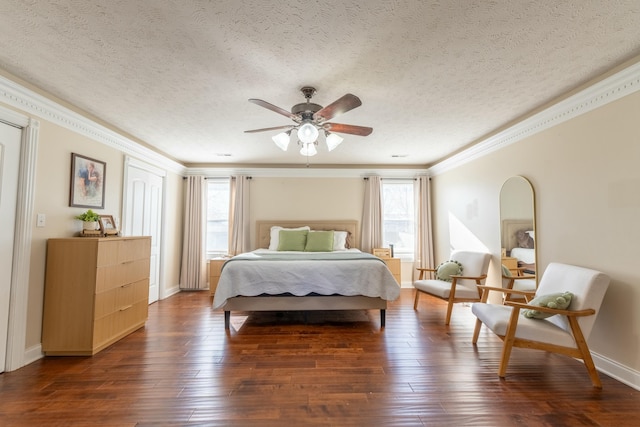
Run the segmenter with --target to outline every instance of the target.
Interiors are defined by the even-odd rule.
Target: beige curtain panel
[[[250,210],[249,202],[251,177],[242,175],[233,176],[231,180],[230,197],[229,234],[229,253],[235,255],[250,251],[250,222],[249,218]]]
[[[381,247],[382,241],[382,220],[383,216],[382,212],[381,179],[379,176],[369,176],[365,181],[365,190],[361,234],[361,251],[371,253],[374,247]]]
[[[204,176],[187,176],[185,204],[184,231],[181,268],[180,277],[180,289],[187,290],[198,290],[207,288],[205,235],[206,237],[206,188]]]
[[[416,244],[415,251],[416,255],[413,272],[414,275],[413,280],[417,280],[419,273],[416,267],[429,268],[434,268],[433,244],[432,227],[432,219],[430,201],[431,196],[430,191],[430,178],[427,176],[419,176],[415,181],[414,187],[416,196],[417,215],[416,228],[417,237],[415,240]]]

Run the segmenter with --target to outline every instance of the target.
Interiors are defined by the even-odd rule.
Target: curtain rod
[[[214,179],[236,179],[235,175],[230,177],[204,177],[205,180]],[[249,180],[253,179],[252,178],[251,176],[246,176],[245,178]],[[184,180],[188,178],[187,176],[182,176],[183,180]]]
[[[414,180],[414,181],[418,178],[381,178],[381,180],[392,181],[401,181]],[[365,177],[362,179],[367,180],[369,179],[369,177]]]

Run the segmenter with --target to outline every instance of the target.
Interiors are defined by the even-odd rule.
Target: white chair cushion
[[[419,280],[414,282],[414,287],[422,291],[439,297],[445,299],[449,298],[452,283],[433,279],[427,280]],[[455,294],[456,298],[478,298],[478,291],[461,285],[456,285],[456,289]]]
[[[515,336],[517,338],[553,344],[570,347],[575,347],[575,343],[572,334],[559,327],[547,319],[530,319],[523,316],[518,316],[518,323]],[[486,326],[496,334],[501,336],[505,335],[512,311],[512,307],[497,304],[475,303],[472,306],[472,313]]]
[[[536,283],[534,279],[516,279],[515,281],[514,279],[513,289],[521,291],[536,291]]]

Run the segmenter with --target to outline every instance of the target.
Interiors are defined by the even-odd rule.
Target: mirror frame
[[[513,239],[516,237],[509,237],[509,234],[513,234],[517,230],[530,225],[534,233],[534,259],[536,278],[536,289],[539,282],[538,271],[538,249],[539,245],[538,232],[536,221],[536,212],[535,191],[530,181],[526,178],[517,174],[505,180],[501,188],[499,200],[500,206],[500,228],[501,260],[513,247]],[[523,205],[530,200],[530,204],[531,218],[524,214],[524,210],[518,205],[521,201]],[[511,197],[512,203],[508,205],[506,202],[507,197]],[[509,193],[509,191],[518,191],[522,193]],[[527,205],[526,210],[530,209]],[[520,188],[512,188],[517,186]]]

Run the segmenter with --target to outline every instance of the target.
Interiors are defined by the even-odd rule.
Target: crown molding
[[[432,166],[428,170],[430,176],[438,175],[484,156],[490,153],[522,140],[537,133],[555,126],[640,90],[640,62],[639,62],[573,95],[495,135],[488,138],[471,147]]]
[[[210,178],[225,177],[236,175],[244,175],[253,177],[274,178],[362,178],[368,176],[375,175],[385,178],[406,178],[408,179],[427,174],[427,169],[396,169],[362,168],[357,169],[351,168],[266,168],[251,167],[253,168],[206,167],[198,168],[194,167],[187,170],[185,176],[198,175],[202,175]]]
[[[178,174],[182,174],[187,170],[185,166],[113,131],[80,114],[73,111],[5,77],[0,75],[0,101],[29,114],[51,122],[130,155],[151,162],[155,165]]]

